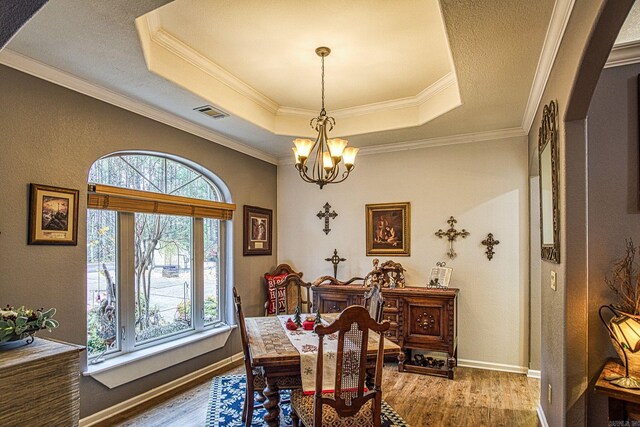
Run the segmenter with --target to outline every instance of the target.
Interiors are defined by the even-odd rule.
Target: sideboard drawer
[[[349,297],[346,295],[327,294],[322,296],[319,307],[321,313],[340,313],[350,305]]]
[[[386,312],[396,312],[398,311],[399,303],[399,299],[385,296],[384,300],[384,304],[383,311]]]
[[[399,315],[396,311],[396,313],[392,313],[384,312],[383,310],[382,320],[388,320],[393,326],[394,324],[397,325],[398,323]]]

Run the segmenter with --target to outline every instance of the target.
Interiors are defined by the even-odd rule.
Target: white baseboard
[[[89,427],[109,419],[116,415],[124,412],[144,403],[154,398],[213,372],[224,368],[239,360],[243,360],[243,353],[240,352],[213,364],[163,385],[153,389],[110,407],[79,420],[79,427]]]
[[[528,368],[526,367],[514,365],[503,364],[488,362],[471,360],[463,359],[458,359],[458,366],[474,368],[480,369],[500,371],[524,374],[528,374]]]
[[[546,419],[545,413],[540,404],[538,404],[537,408],[537,412],[538,418],[542,427],[549,427],[549,425]]]
[[[541,377],[541,372],[540,370],[536,370],[528,369],[527,373],[527,377],[538,379],[542,378]]]

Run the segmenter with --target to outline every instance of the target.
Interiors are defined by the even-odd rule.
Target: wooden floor
[[[412,427],[435,426],[539,426],[536,411],[539,395],[539,380],[528,378],[524,375],[460,367],[455,369],[455,380],[408,373],[398,373],[395,365],[387,364],[384,369],[383,380],[383,397]],[[210,385],[208,381],[191,388],[165,401],[146,408],[124,420],[119,418],[107,425],[126,427],[138,426],[153,427],[180,426],[178,427],[204,426]],[[237,367],[224,374],[236,374],[245,372],[243,367]]]

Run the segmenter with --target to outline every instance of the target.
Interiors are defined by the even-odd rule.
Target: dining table
[[[247,317],[245,321],[252,367],[263,372],[267,385],[263,392],[266,399],[263,405],[266,411],[264,418],[265,424],[271,427],[279,426],[280,416],[280,392],[278,384],[287,383],[301,384],[301,381],[290,381],[301,378],[301,361],[300,354],[288,337],[278,317],[270,316],[268,317]],[[374,371],[380,335],[371,332],[368,336],[368,344],[367,355],[369,359],[366,367],[369,374]],[[400,346],[384,337],[384,357],[398,356],[399,360],[403,356]],[[322,318],[329,323],[336,319],[339,314],[321,314]]]

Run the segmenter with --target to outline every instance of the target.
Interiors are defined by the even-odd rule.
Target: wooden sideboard
[[[80,394],[79,390],[80,370],[79,353],[84,347],[36,337],[34,343],[14,348],[0,349],[0,371],[2,375],[0,382],[0,392],[3,402],[0,412],[0,426],[44,425],[51,426],[77,426],[79,422]]]
[[[404,358],[400,356],[399,371],[433,374],[453,379],[453,369],[457,364],[457,295],[459,290],[454,288],[440,289],[413,287],[404,288],[383,288],[382,293],[385,300],[383,319],[390,321],[391,325],[386,337],[400,345],[403,351]],[[340,312],[350,305],[362,305],[366,288],[361,285],[340,285],[326,284],[312,287],[314,307],[322,313]],[[430,353],[435,352],[446,354],[445,364],[441,368],[420,366],[414,363],[413,351]]]

